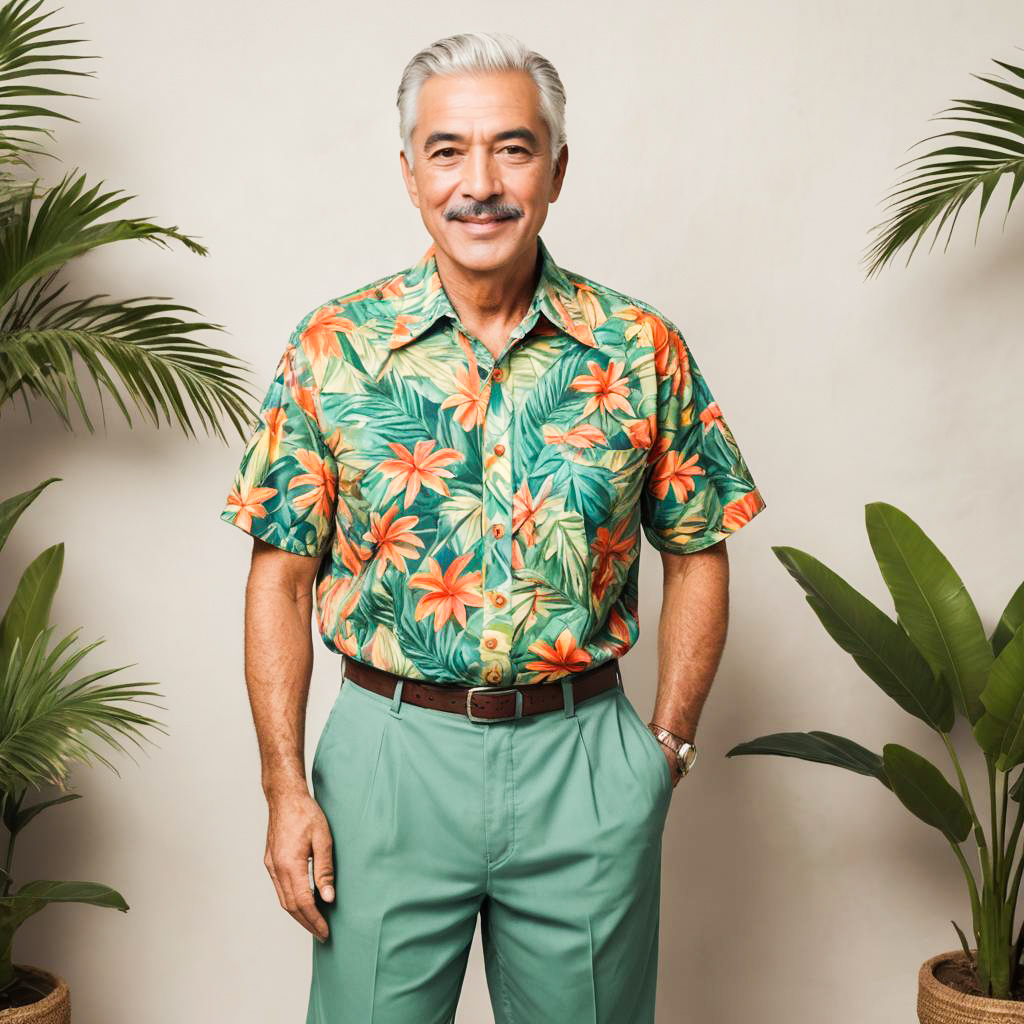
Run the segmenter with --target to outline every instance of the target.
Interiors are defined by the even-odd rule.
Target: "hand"
[[[309,880],[308,858],[313,857],[313,878],[322,898],[329,902],[334,900],[332,838],[328,823],[321,809],[305,788],[297,788],[273,795],[269,801],[269,823],[264,861],[275,887],[281,906],[308,931],[323,942],[330,935],[326,921],[317,909]]]
[[[669,762],[673,790],[675,788],[682,776],[682,772],[678,769],[678,762],[676,752],[665,744],[659,741],[663,752]]]

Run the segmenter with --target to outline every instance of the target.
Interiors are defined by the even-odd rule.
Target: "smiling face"
[[[418,98],[417,122],[412,137],[415,170],[410,172],[405,156],[401,155],[402,170],[408,192],[437,248],[465,270],[483,272],[509,266],[518,258],[535,251],[535,240],[547,216],[548,204],[558,199],[567,161],[567,147],[563,147],[556,164],[551,162],[549,133],[540,113],[538,88],[527,72],[513,71],[478,75],[432,76],[423,83]]]

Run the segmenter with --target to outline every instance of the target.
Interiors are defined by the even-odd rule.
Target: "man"
[[[696,724],[725,640],[728,571],[724,540],[766,507],[733,437],[678,329],[650,305],[557,265],[538,234],[565,176],[564,91],[551,63],[505,35],[458,35],[435,43],[409,62],[399,91],[405,184],[433,242],[415,265],[320,304],[300,320],[282,356],[221,517],[255,537],[246,597],[245,670],[259,741],[270,818],[265,861],[283,907],[315,937],[307,1024],[428,1024],[453,1020],[478,912],[494,1014],[499,1024],[635,1024],[654,1021],[662,830],[673,789],[693,759]],[[657,700],[649,730],[624,693],[616,662],[636,641],[640,533],[662,554],[664,569]],[[303,757],[305,709],[312,659],[309,623],[314,586],[321,638],[343,657],[344,683],[317,744],[308,791]]]

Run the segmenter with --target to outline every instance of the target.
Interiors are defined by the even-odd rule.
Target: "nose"
[[[464,165],[462,185],[462,194],[480,202],[501,194],[501,183],[495,172],[495,164],[487,147],[471,147]]]

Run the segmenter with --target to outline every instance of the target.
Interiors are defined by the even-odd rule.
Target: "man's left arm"
[[[727,633],[729,566],[725,540],[690,554],[660,552],[663,565],[663,598],[658,634],[658,684],[652,722],[694,744],[699,718],[721,658]],[[663,750],[669,761],[674,786],[680,778],[675,752],[663,744]]]

